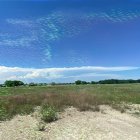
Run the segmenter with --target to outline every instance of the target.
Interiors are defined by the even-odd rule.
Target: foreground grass
[[[49,112],[49,114],[54,114],[55,116],[54,110],[57,111],[62,111],[65,107],[69,106],[73,106],[77,108],[82,111],[89,110],[93,110],[98,111],[98,105],[107,104],[112,105],[116,104],[120,104],[121,102],[137,104],[140,104],[140,84],[120,84],[116,85],[82,85],[78,86],[74,85],[61,86],[57,86],[35,87],[28,87],[6,88],[1,88],[0,91],[0,120],[4,120],[12,118],[14,115],[19,114],[29,114],[35,110],[33,109],[37,106],[41,106],[42,108],[42,114],[46,114],[43,116],[47,116]],[[45,117],[44,120],[48,120]]]

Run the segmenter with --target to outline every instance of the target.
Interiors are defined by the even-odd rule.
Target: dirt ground
[[[72,107],[67,109],[60,115],[60,119],[52,123],[48,124],[46,124],[45,131],[38,131],[38,121],[33,115],[23,116],[17,116],[11,120],[10,121],[2,122],[0,124],[0,140],[140,140],[140,117],[133,115],[129,113],[122,113],[111,108],[112,107],[106,106],[100,106],[100,112],[94,112],[88,111],[84,112],[80,112],[76,109]]]

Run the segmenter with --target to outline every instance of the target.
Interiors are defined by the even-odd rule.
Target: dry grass
[[[70,86],[62,86],[40,87],[34,87],[30,88],[26,87],[17,88],[11,88],[12,94],[10,94],[10,91],[8,87],[8,89],[9,95],[6,91],[6,96],[0,96],[0,120],[3,120],[11,118],[15,115],[18,114],[28,114],[34,111],[35,106],[41,106],[46,105],[54,107],[57,111],[61,111],[65,108],[69,106],[72,106],[79,109],[81,111],[91,110],[95,111],[99,111],[99,105],[107,104],[115,106],[114,108],[117,108],[114,104],[118,104],[122,102],[138,104],[140,103],[140,86],[139,84],[135,84],[129,85],[131,84],[127,85],[92,85],[74,86],[76,85]],[[117,106],[118,111],[119,109],[123,111],[122,109]],[[2,88],[2,91],[7,90]],[[14,93],[13,91],[15,91],[15,95]],[[17,93],[20,92],[19,94]]]
[[[45,93],[37,95],[39,94],[20,95],[8,96],[7,98],[3,98],[3,101],[0,102],[1,111],[2,109],[3,113],[1,116],[2,120],[13,117],[14,115],[19,114],[28,114],[34,111],[34,107],[37,106],[42,106],[42,107],[46,105],[53,107],[58,111],[62,111],[65,108],[69,106],[72,106],[77,108],[81,111],[91,110],[96,111],[98,111],[99,110],[98,105],[103,104],[104,104],[101,99],[97,98],[94,94],[83,94],[85,93],[79,94],[73,94],[75,93],[67,94]]]

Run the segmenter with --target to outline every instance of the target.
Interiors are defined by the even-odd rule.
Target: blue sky
[[[28,82],[50,82],[54,81],[59,82],[72,82],[78,79],[90,81],[93,80],[97,80],[114,78],[123,79],[140,79],[140,74],[139,70],[140,43],[139,39],[140,35],[140,0],[72,0],[68,1],[60,0],[24,0],[16,1],[13,0],[9,1],[0,1],[0,81],[1,83],[6,80],[15,79],[19,79]]]

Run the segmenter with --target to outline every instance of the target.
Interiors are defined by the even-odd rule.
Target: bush
[[[51,122],[56,120],[57,118],[57,113],[56,109],[52,106],[47,105],[43,105],[42,107],[41,114],[42,115],[41,119],[46,122]]]

